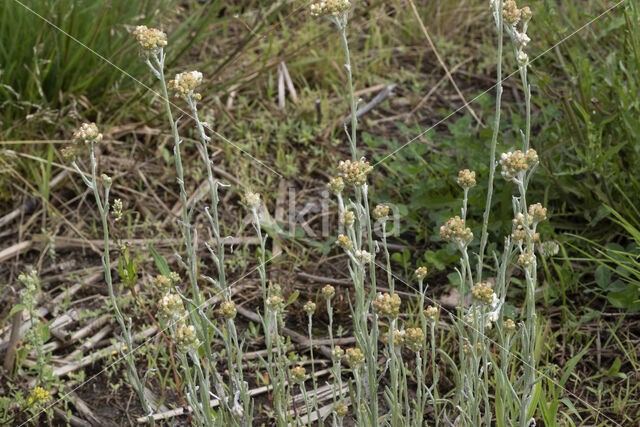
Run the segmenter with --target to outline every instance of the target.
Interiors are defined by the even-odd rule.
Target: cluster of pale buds
[[[424,340],[424,334],[422,328],[406,328],[404,336],[404,342],[407,348],[415,352],[419,352],[423,348]]]
[[[165,294],[169,292],[173,286],[174,286],[181,280],[179,274],[175,272],[171,272],[168,276],[160,274],[155,278],[153,282],[154,286],[158,289],[161,294]]]
[[[405,331],[394,328],[393,333],[393,346],[397,348],[401,347],[404,343],[405,337]],[[382,342],[386,344],[389,344],[390,337],[391,331],[388,332],[383,334],[382,337]]]
[[[308,316],[312,316],[315,312],[316,310],[316,305],[313,301],[309,300],[304,304],[303,309],[307,314]]]
[[[468,311],[464,318],[465,323],[472,325],[474,324],[474,321],[484,321],[484,329],[491,329],[494,323],[498,320],[499,316],[499,310],[496,309],[488,312],[484,313],[482,307],[475,306]]]
[[[372,259],[372,258],[371,254],[367,251],[363,250],[355,250],[354,253],[355,258],[365,264],[367,264],[371,263]]]
[[[400,297],[396,294],[391,295],[388,293],[378,293],[375,300],[372,302],[374,313],[382,317],[386,317],[390,319],[394,319],[398,317],[401,303]]]
[[[346,226],[346,227],[350,227],[354,224],[355,220],[355,215],[353,211],[349,210],[344,210],[340,215],[340,223]]]
[[[493,290],[491,283],[487,282],[478,282],[472,287],[471,292],[474,299],[482,304],[487,305],[495,305],[499,302],[497,296]]]
[[[337,196],[337,195],[341,194],[344,189],[344,182],[342,178],[341,177],[337,177],[335,178],[331,178],[327,186],[330,192]]]
[[[168,293],[162,297],[158,303],[160,317],[168,321],[176,322],[182,325],[184,324],[186,318],[186,314],[181,297],[177,294]],[[166,276],[158,276],[162,278]]]
[[[292,368],[291,367],[290,374],[291,378],[294,383],[299,384],[303,383],[305,381],[306,377],[306,369],[302,366],[297,366]]]
[[[539,250],[543,257],[547,258],[553,256],[557,255],[559,251],[559,244],[554,241],[546,241],[541,244]]]
[[[260,205],[260,194],[258,193],[252,192],[247,190],[241,200],[249,209],[254,210],[258,209]]]
[[[423,280],[426,276],[428,272],[427,268],[424,266],[420,266],[422,267],[418,267],[415,271],[414,274],[418,280]]]
[[[124,214],[123,211],[123,203],[121,199],[115,199],[112,208],[112,214],[115,222],[120,222],[122,219]]]
[[[97,144],[102,141],[103,137],[95,123],[84,123],[73,133],[73,138],[75,142],[81,142],[87,145],[92,143]]]
[[[195,92],[195,88],[202,82],[203,77],[202,73],[195,71],[177,73],[174,80],[170,80],[168,84],[168,89],[174,92],[174,96],[178,98],[188,98],[197,100],[201,100],[201,94]]]
[[[178,327],[174,336],[174,340],[179,351],[183,353],[188,353],[188,352],[197,350],[201,344],[199,339],[197,338],[195,328],[193,325],[182,325]]]
[[[465,246],[473,240],[473,234],[470,228],[466,227],[465,221],[458,216],[449,219],[445,224],[440,227],[440,235],[442,239],[448,242],[455,242],[460,245]]]
[[[518,258],[518,264],[522,266],[522,267],[526,269],[534,265],[536,260],[535,255],[536,254],[524,252],[526,253],[524,253],[520,254]]]
[[[359,186],[366,184],[367,175],[373,170],[368,161],[364,160],[356,161],[346,160],[348,161],[340,161],[340,162],[337,168],[340,177],[347,183]]]
[[[458,185],[464,189],[468,189],[472,188],[476,186],[476,175],[475,171],[470,171],[469,169],[460,170],[457,180]]]
[[[423,310],[425,316],[430,322],[434,322],[435,323],[439,315],[439,309],[437,306],[433,306],[429,305],[426,309]]]
[[[538,223],[547,219],[547,208],[545,208],[539,203],[529,205],[528,214],[534,223]]]
[[[353,249],[353,242],[346,236],[342,234],[338,236],[336,244],[341,247],[346,251]]]
[[[332,355],[332,359],[339,362],[345,355],[345,353],[343,349],[339,346],[335,346],[332,350],[331,355]]]
[[[534,149],[529,149],[525,154],[520,150],[516,150],[513,152],[502,153],[500,161],[502,175],[506,180],[511,181],[515,179],[519,179],[519,175],[529,170],[538,163],[539,157]]]
[[[322,288],[321,292],[325,299],[328,300],[332,299],[335,295],[335,289],[332,285],[328,284]]]
[[[284,301],[282,297],[278,295],[272,295],[267,298],[266,304],[268,308],[275,312],[279,312],[283,310],[284,308]]]
[[[136,37],[138,44],[140,53],[145,56],[157,53],[165,46],[167,45],[167,35],[160,30],[153,28],[148,28],[143,25],[138,25],[133,33]]]
[[[224,319],[229,320],[230,320],[236,317],[237,311],[235,304],[233,301],[223,301],[217,311]]]
[[[513,320],[509,318],[507,318],[503,323],[503,328],[507,334],[511,334],[515,332],[517,330],[517,326]]]
[[[345,359],[346,361],[352,369],[357,369],[363,365],[365,361],[365,356],[359,348],[349,348],[346,350]]]
[[[387,220],[389,219],[389,215],[390,209],[388,205],[382,204],[378,204],[372,211],[372,215],[374,219],[379,220]]]
[[[341,14],[347,11],[351,6],[350,0],[324,0],[310,4],[310,10],[312,15],[317,17],[328,16],[337,17]]]

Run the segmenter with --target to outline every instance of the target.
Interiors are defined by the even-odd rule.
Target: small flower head
[[[521,17],[521,10],[517,6],[515,0],[505,0],[503,4],[503,9],[502,13],[504,21],[508,24],[512,25],[516,25],[520,21]]]
[[[345,403],[341,402],[340,402],[335,405],[333,409],[335,413],[339,418],[343,418],[347,415],[348,411],[348,407]]]
[[[186,318],[186,314],[181,297],[177,294],[168,293],[162,297],[158,303],[160,317],[168,321],[176,322],[180,323],[184,323]]]
[[[363,250],[355,250],[354,253],[355,258],[362,262],[362,263],[367,264],[371,263],[372,259],[372,255],[367,251]]]
[[[359,348],[349,348],[346,350],[345,359],[346,361],[352,369],[357,369],[363,365],[365,361],[365,356]]]
[[[419,352],[423,348],[424,340],[424,334],[421,328],[407,328],[405,331],[404,340],[406,347],[415,352]]]
[[[78,154],[78,150],[76,146],[75,145],[71,145],[65,147],[60,150],[60,152],[63,158],[68,161],[72,161],[75,160]]]
[[[306,378],[306,369],[302,366],[298,366],[291,368],[290,373],[292,381],[297,384],[300,384],[304,382]]]
[[[405,342],[405,337],[406,333],[405,330],[399,330],[396,328],[394,328],[393,333],[393,346],[396,347],[402,347]],[[388,332],[383,334],[382,339],[382,340],[385,344],[389,344],[389,337],[390,331]]]
[[[522,50],[517,54],[517,61],[519,65],[523,67],[527,66],[529,62],[529,58],[527,53]]]
[[[195,329],[193,325],[182,325],[177,328],[174,338],[175,344],[179,351],[183,353],[187,353],[193,350],[197,350],[201,343],[197,337]]]
[[[351,6],[350,0],[321,0],[311,4],[310,9],[312,16],[319,17],[329,16],[330,17],[338,17],[339,15],[348,11]]]
[[[345,355],[345,353],[343,349],[339,346],[335,346],[332,350],[332,352],[331,352],[333,360],[338,361],[342,360],[342,359]]]
[[[323,287],[321,292],[325,299],[329,300],[333,298],[335,295],[335,289],[332,285],[328,284]]]
[[[236,317],[237,311],[235,304],[233,301],[223,301],[218,309],[218,313],[225,319],[230,320]]]
[[[470,343],[466,342],[463,345],[463,350],[464,354],[469,355],[473,353],[473,348],[474,348]],[[482,352],[482,346],[481,342],[478,342],[475,347],[475,354],[479,356]]]
[[[242,199],[242,203],[246,205],[250,210],[255,210],[259,208],[260,204],[260,194],[258,193],[253,192],[249,191],[246,191]]]
[[[167,34],[155,28],[148,28],[143,25],[138,25],[133,33],[136,37],[138,43],[139,51],[142,56],[147,56],[158,53],[163,47],[167,45]]]
[[[438,306],[433,306],[429,305],[424,311],[424,313],[426,317],[430,322],[434,323],[436,322],[439,315],[439,310]]]
[[[181,278],[179,274],[175,272],[170,272],[168,276],[169,279],[174,286],[180,282],[181,280]]]
[[[340,214],[340,223],[346,226],[346,227],[350,227],[354,224],[355,220],[355,216],[353,211],[349,210],[346,210]]]
[[[481,282],[474,285],[471,291],[474,299],[482,304],[486,305],[490,305],[496,301],[497,297],[493,290],[491,283],[487,282]]]
[[[267,298],[267,299],[266,303],[268,308],[275,312],[279,312],[283,310],[284,308],[284,301],[282,297],[278,295],[272,295]]]
[[[328,188],[330,192],[337,196],[337,195],[341,194],[344,189],[344,182],[342,178],[340,177],[335,177],[337,178],[332,178],[327,185]]]
[[[428,272],[427,267],[423,266],[420,266],[422,267],[418,267],[415,271],[414,274],[418,280],[424,280]]]
[[[515,323],[512,319],[508,318],[506,319],[505,319],[503,323],[503,327],[504,331],[508,334],[510,334],[514,333],[517,329],[517,327]]]
[[[526,269],[534,265],[536,260],[535,255],[532,253],[524,253],[519,255],[518,260],[518,264],[524,268]]]
[[[341,234],[338,237],[336,244],[342,248],[346,251],[353,249],[353,242],[346,236]]]
[[[27,399],[27,403],[30,405],[33,405],[41,407],[45,406],[50,399],[50,393],[43,388],[38,386],[34,388]]]
[[[124,214],[123,211],[123,203],[121,199],[115,199],[114,202],[112,209],[112,213],[115,222],[120,222],[122,219]]]
[[[539,159],[535,150],[529,149],[526,154],[519,150],[512,152],[502,153],[500,161],[501,169],[501,175],[508,181],[516,179],[522,173],[527,171],[536,164],[538,163]]]
[[[538,223],[547,219],[547,208],[544,208],[541,203],[537,203],[529,206],[528,213],[534,223]]]
[[[390,209],[388,205],[383,204],[379,204],[373,209],[372,214],[374,219],[379,220],[387,220],[389,219],[389,215]]]
[[[101,173],[101,179],[103,186],[107,187],[111,187],[111,186],[113,182],[112,178],[107,175],[103,173],[102,175]]]
[[[473,234],[470,228],[466,227],[465,221],[458,216],[449,219],[445,224],[440,227],[440,235],[446,242],[455,242],[461,245],[465,246],[473,240]]]
[[[468,189],[472,188],[476,186],[476,175],[475,171],[470,171],[469,169],[460,170],[457,180],[458,185],[464,189]]]
[[[373,169],[373,167],[369,165],[369,162],[364,160],[356,161],[346,160],[348,161],[340,161],[340,162],[337,168],[340,177],[342,177],[345,182],[357,186],[365,185],[367,176]]]
[[[153,285],[158,289],[161,294],[165,294],[171,290],[172,282],[170,278],[164,275],[158,275],[154,280]]]
[[[373,302],[373,309],[376,314],[382,317],[386,317],[390,319],[394,319],[398,317],[401,303],[400,297],[396,294],[391,295],[388,293],[378,293],[375,300]]]
[[[520,14],[521,18],[524,22],[528,22],[532,17],[532,12],[529,6],[525,6],[520,10]]]
[[[304,304],[303,309],[307,314],[308,316],[312,316],[315,312],[316,310],[316,305],[313,301],[309,300]]]
[[[177,73],[174,80],[170,80],[168,84],[168,89],[174,92],[174,96],[178,98],[189,98],[193,100],[200,100],[202,94],[195,92],[196,87],[202,82],[203,77],[202,73],[195,71]]]
[[[540,246],[540,253],[541,253],[543,257],[548,258],[557,255],[559,251],[559,244],[554,241],[545,241],[547,242],[543,242]]]
[[[88,145],[92,143],[97,144],[102,141],[103,137],[95,123],[84,123],[73,133],[73,138],[76,142],[80,142],[86,145]]]
[[[531,41],[529,37],[526,33],[522,32],[523,33],[516,33],[514,37],[515,37],[516,44],[522,48],[526,47],[530,41]]]

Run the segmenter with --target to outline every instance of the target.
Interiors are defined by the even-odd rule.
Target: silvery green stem
[[[349,100],[351,115],[351,135],[349,136],[350,148],[353,161],[357,160],[357,146],[356,142],[357,134],[357,105],[355,97],[352,79],[352,67],[350,57],[348,42],[346,34],[346,15],[344,21],[344,25],[338,25],[345,56],[345,66],[347,77]]]
[[[313,345],[312,322],[312,315],[308,315],[308,331],[310,347],[311,371],[311,377],[313,385],[314,393],[314,403],[313,401],[314,410],[319,411],[318,402],[318,393],[317,382],[315,374],[315,365]],[[308,423],[311,423],[310,418]]]
[[[148,403],[144,394],[144,387],[138,375],[133,354],[133,341],[128,327],[118,305],[114,291],[111,273],[111,269],[109,239],[110,234],[107,219],[109,206],[108,201],[109,186],[105,186],[105,202],[103,204],[98,187],[97,174],[97,163],[94,150],[96,150],[92,141],[90,147],[91,179],[89,182],[74,161],[73,165],[80,174],[87,185],[93,192],[101,219],[104,243],[104,247],[102,261],[106,283],[108,288],[109,298],[119,325],[120,325],[126,348],[122,353],[127,365],[127,371],[133,387],[137,394],[144,412],[148,415],[150,424],[155,426],[155,421],[152,415],[153,412]]]
[[[482,282],[483,259],[488,237],[488,227],[493,191],[495,169],[496,167],[496,149],[499,132],[501,109],[501,99],[503,90],[502,83],[502,67],[503,45],[503,20],[502,16],[503,4],[503,0],[497,0],[497,9],[493,9],[494,18],[498,32],[497,67],[497,88],[495,114],[492,138],[490,146],[490,156],[489,175],[486,204],[483,216],[482,231],[479,251],[478,255],[477,274],[476,281]]]

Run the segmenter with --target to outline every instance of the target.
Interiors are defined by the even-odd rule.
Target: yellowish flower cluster
[[[469,243],[473,240],[473,234],[470,228],[466,227],[465,221],[458,216],[449,219],[445,224],[440,227],[440,235],[442,239],[448,242],[455,242],[461,245],[465,245]]]
[[[372,303],[374,312],[382,317],[386,317],[390,319],[394,319],[398,317],[401,303],[400,297],[396,294],[391,295],[388,293],[378,293],[375,300]]]
[[[202,82],[203,77],[202,73],[195,71],[177,73],[174,80],[170,80],[167,86],[169,90],[173,91],[175,97],[183,98],[188,97],[192,99],[200,100],[202,94],[195,92],[195,88]]]
[[[429,305],[424,311],[424,313],[426,317],[429,321],[434,322],[437,320],[439,313],[439,309],[437,306],[433,306]]]
[[[503,9],[502,14],[505,22],[511,25],[516,25],[520,21],[522,12],[517,6],[515,0],[505,0],[503,4]]]
[[[471,290],[473,298],[483,304],[488,305],[492,304],[497,300],[497,296],[493,291],[492,285],[488,282],[483,282],[479,283],[476,283]]]
[[[509,334],[513,333],[516,331],[517,327],[515,323],[512,319],[508,318],[503,322],[503,329]]]
[[[242,202],[250,209],[257,209],[260,205],[260,194],[249,191],[246,191],[242,199]]]
[[[327,185],[329,191],[335,195],[337,195],[341,194],[344,188],[344,182],[342,178],[340,177],[335,177],[337,178],[332,178]]]
[[[538,163],[539,159],[535,149],[529,149],[526,154],[519,150],[512,152],[502,153],[500,162],[501,166],[501,174],[508,181],[518,177],[519,174],[528,170],[533,166]]]
[[[351,240],[346,236],[342,234],[338,236],[336,244],[341,247],[346,251],[353,249],[353,244]]]
[[[415,352],[419,352],[423,348],[424,340],[424,334],[421,328],[408,328],[405,330],[404,341],[405,345],[411,350]]]
[[[525,268],[525,269],[530,267],[534,265],[535,263],[535,255],[532,253],[524,253],[519,255],[518,260],[518,264]]]
[[[529,206],[528,213],[534,223],[538,223],[547,219],[547,208],[544,208],[541,203],[537,203]]]
[[[195,329],[193,325],[182,325],[177,328],[174,338],[174,340],[179,351],[183,353],[187,353],[193,350],[197,350],[201,343],[200,342],[196,335]]]
[[[186,314],[182,300],[182,299],[178,294],[174,294],[168,293],[161,298],[158,304],[158,307],[160,311],[160,316],[164,319],[168,321],[173,321],[183,325],[186,319]]]
[[[315,312],[316,310],[316,305],[313,301],[309,300],[304,304],[303,309],[307,314],[308,316],[312,316]]]
[[[154,54],[161,50],[165,46],[167,45],[167,34],[155,28],[148,28],[143,25],[138,25],[133,33],[136,37],[141,55],[147,55]]]
[[[373,170],[373,167],[369,165],[369,161],[354,161],[348,160],[346,161],[340,161],[340,162],[337,168],[338,172],[345,182],[358,186],[361,186],[365,184],[367,175]]]
[[[234,319],[237,313],[237,310],[234,302],[230,301],[224,301],[224,303],[223,301],[218,309],[218,312],[224,319],[229,320]]]
[[[367,264],[371,263],[372,259],[372,258],[371,254],[367,251],[363,250],[356,250],[354,253],[355,258],[361,261],[365,264]]]
[[[306,369],[302,366],[298,366],[291,368],[290,373],[292,381],[297,384],[300,384],[304,382],[306,378]]]
[[[328,284],[323,287],[321,293],[322,291],[323,296],[328,300],[332,299],[335,295],[335,289],[332,285]]]
[[[27,399],[28,404],[31,405],[44,406],[50,399],[50,392],[39,386],[34,388],[30,395]]]
[[[310,4],[310,10],[312,15],[317,17],[328,16],[332,16],[336,17],[345,12],[352,6],[349,0],[324,0]]]
[[[348,407],[345,403],[341,402],[339,402],[334,406],[334,410],[336,414],[339,418],[343,418],[347,415],[348,411]]]
[[[402,347],[405,341],[405,331],[394,328],[393,333],[393,343],[394,347]],[[385,333],[384,333],[382,337],[382,341],[386,344],[390,343],[389,342],[389,337],[390,331]]]
[[[331,355],[332,353],[332,358],[336,361],[340,361],[345,355],[345,353],[343,349],[339,346],[335,346],[332,350]]]
[[[380,204],[379,204],[373,209],[372,214],[374,219],[381,220],[386,220],[390,217],[389,216],[390,209],[388,205]]]
[[[99,144],[102,141],[103,137],[95,123],[84,123],[74,132],[73,137],[75,142],[81,142],[87,145],[91,143]]]
[[[476,175],[475,171],[470,171],[469,169],[460,170],[457,181],[458,185],[464,189],[468,189],[472,188],[476,186]]]
[[[267,298],[267,299],[266,303],[268,308],[276,312],[282,311],[284,308],[284,301],[282,297],[278,295],[272,295]]]
[[[416,269],[414,273],[417,279],[419,280],[423,280],[426,276],[428,272],[427,268],[425,266],[421,266]]]
[[[348,348],[346,351],[345,358],[346,362],[354,369],[356,369],[363,365],[365,361],[365,356],[359,348]]]
[[[350,227],[354,224],[355,220],[355,216],[353,211],[349,210],[346,210],[340,214],[340,223],[346,226],[346,227]]]

